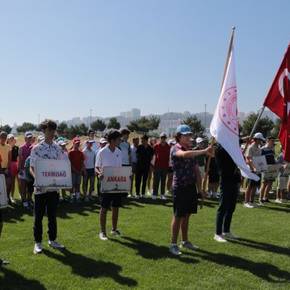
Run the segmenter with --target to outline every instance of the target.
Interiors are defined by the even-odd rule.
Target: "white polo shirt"
[[[105,147],[98,151],[97,157],[96,160],[96,167],[102,168],[107,167],[122,167],[122,153],[120,149],[116,147],[113,153],[112,151],[111,151],[108,144]]]
[[[83,153],[85,157],[84,164],[86,169],[94,169],[95,163],[96,158],[95,153],[92,148],[91,150],[87,148],[86,147],[83,151]]]

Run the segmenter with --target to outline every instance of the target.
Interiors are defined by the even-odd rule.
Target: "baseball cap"
[[[86,142],[91,144],[95,143],[95,140],[88,139]]]
[[[203,142],[205,140],[203,138],[199,137],[196,138],[196,143],[199,144]]]
[[[64,140],[60,140],[56,143],[60,146],[63,146],[67,144]]]
[[[28,131],[26,132],[25,133],[25,138],[32,138],[33,136],[32,132]]]
[[[12,134],[8,134],[7,139],[15,138],[16,137]]]
[[[177,142],[173,139],[170,139],[168,142],[169,145],[175,145],[176,143]]]
[[[165,132],[163,132],[160,134],[160,138],[167,138],[167,136]]]
[[[103,144],[107,143],[107,140],[105,138],[101,138],[100,141],[101,144]]]
[[[187,135],[192,134],[191,128],[187,125],[184,124],[180,125],[179,125],[176,130],[177,135],[178,133],[183,135]]]
[[[74,138],[73,139],[73,144],[76,144],[81,142],[80,138],[76,137]]]
[[[265,141],[265,139],[262,133],[258,132],[254,134],[253,139],[256,139],[260,140]]]

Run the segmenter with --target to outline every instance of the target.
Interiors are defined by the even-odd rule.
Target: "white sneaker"
[[[214,236],[214,240],[218,242],[223,243],[227,242],[227,240],[222,237],[224,236],[215,234]]]
[[[42,253],[43,247],[42,249],[42,244],[40,243],[35,243],[33,252],[34,254],[38,254]]]
[[[240,238],[236,236],[230,232],[226,232],[228,233],[223,233],[223,238],[227,239],[231,239],[236,240],[234,239],[238,239]]]
[[[164,200],[168,199],[166,198],[165,195],[161,195],[161,199]]]
[[[121,236],[121,234],[119,230],[111,230],[110,234],[111,232],[111,235],[116,236]]]
[[[187,241],[182,241],[180,245],[180,248],[185,248],[190,250],[194,250],[192,251],[199,249],[199,247],[195,245],[194,246],[191,242]]]
[[[283,203],[281,199],[276,199],[275,202],[276,203],[282,204]]]
[[[104,241],[107,241],[108,239],[106,233],[102,232],[99,233],[99,238]]]
[[[156,195],[152,195],[152,199],[155,200],[157,199],[157,196]]]
[[[55,249],[64,249],[65,248],[64,245],[60,244],[59,243],[55,241],[50,241],[49,239],[48,244],[49,246]]]
[[[176,256],[178,256],[182,254],[179,249],[179,247],[175,244],[171,244],[169,248],[170,253]]]
[[[247,202],[245,202],[244,205],[245,208],[254,208],[254,207],[251,203]]]

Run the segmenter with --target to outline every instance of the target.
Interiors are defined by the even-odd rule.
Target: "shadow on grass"
[[[46,289],[39,281],[35,280],[31,280],[24,277],[18,273],[9,269],[5,267],[0,267],[0,273],[2,273],[3,277],[0,277],[0,289],[3,290],[7,290],[11,289],[12,290],[19,289],[23,289],[23,290],[27,289],[32,290],[30,289],[37,290],[44,290]]]
[[[108,277],[113,279],[117,283],[121,285],[125,285],[131,287],[137,286],[137,281],[134,280],[128,277],[121,276],[120,274],[122,267],[116,264],[110,262],[98,261],[95,260],[77,253],[73,253],[66,249],[56,252],[45,250],[43,251],[45,255],[49,257],[59,261],[65,265],[70,266],[72,270],[72,273],[80,276],[86,278],[91,278]]]
[[[71,204],[67,202],[59,204],[57,212],[57,217],[65,219],[69,219],[74,218],[69,215],[73,214],[77,214],[81,216],[88,216],[90,212],[91,213],[98,213],[98,211],[100,207],[95,200],[94,202],[83,203],[85,202]],[[2,210],[3,212],[3,218],[5,223],[16,223],[20,221],[23,222],[25,216],[29,216],[32,217],[33,215],[33,210],[24,209],[23,206],[18,204],[12,207],[7,208]]]
[[[156,260],[162,259],[165,258],[170,258],[177,259],[185,263],[194,264],[198,263],[199,261],[195,259],[187,257],[183,257],[183,256],[177,258],[177,257],[169,253],[169,248],[164,246],[159,246],[145,241],[132,238],[128,237],[123,237],[120,239],[111,239],[110,241],[117,243],[134,250],[137,251],[137,255],[138,255],[145,259]]]
[[[199,249],[196,254],[191,254],[204,260],[223,266],[225,266],[242,270],[249,272],[258,277],[268,282],[275,283],[290,283],[290,274],[288,271],[282,270],[272,264],[256,262],[239,257],[220,253],[214,253]]]
[[[290,213],[290,206],[286,205],[282,206],[284,205],[277,206],[279,205],[275,206],[271,206],[268,205],[260,207],[262,209],[267,210],[271,210],[281,212]]]
[[[283,247],[271,244],[260,242],[255,241],[253,240],[241,238],[237,239],[239,240],[229,240],[229,242],[236,244],[240,244],[240,245],[256,249],[278,254],[283,255],[290,256],[290,249],[288,248]]]

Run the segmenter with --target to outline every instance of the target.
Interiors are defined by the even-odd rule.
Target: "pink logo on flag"
[[[237,90],[235,86],[227,89],[222,97],[221,102],[221,110],[219,110],[219,116],[224,125],[232,132],[236,135],[238,135],[238,130],[237,107],[236,108],[237,100]]]

